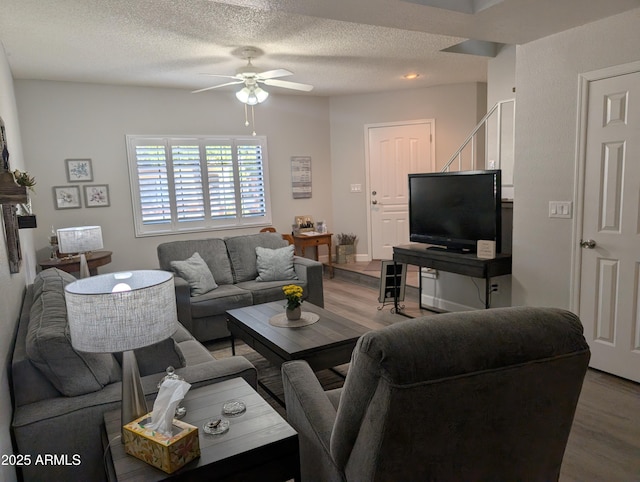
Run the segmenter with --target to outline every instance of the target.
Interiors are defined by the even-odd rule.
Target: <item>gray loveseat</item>
[[[102,481],[106,479],[101,432],[104,412],[119,409],[121,397],[121,372],[118,358],[111,354],[93,354],[77,352],[71,347],[64,296],[64,286],[76,279],[72,276],[55,268],[40,272],[32,285],[27,288],[18,327],[11,366],[11,380],[14,409],[12,427],[16,454],[29,455],[32,464],[20,468],[25,481]],[[176,371],[195,388],[231,378],[242,377],[255,388],[257,381],[257,374],[254,366],[243,357],[233,357],[217,360],[181,326],[177,324],[177,330],[173,337],[158,344],[136,351],[143,386],[150,408],[157,392],[157,385],[168,365],[178,367]],[[36,464],[37,458],[49,454],[65,457],[66,464]]]
[[[271,250],[286,248],[290,245],[278,233],[261,233],[233,237],[178,241],[160,244],[156,249],[161,269],[176,272],[176,297],[179,320],[200,342],[230,336],[226,324],[226,311],[232,309],[284,299],[282,286],[289,284],[296,284],[303,287],[305,300],[320,307],[324,307],[323,288],[323,268],[321,263],[305,258],[293,256],[293,269],[295,278],[290,277],[266,281],[256,279],[262,275],[255,248],[264,248]],[[174,262],[183,262],[193,257],[197,252],[208,268],[217,287],[200,294],[194,294],[192,284],[179,275]]]

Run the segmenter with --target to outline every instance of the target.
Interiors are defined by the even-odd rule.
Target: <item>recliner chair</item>
[[[357,343],[343,388],[325,392],[305,361],[295,361],[283,364],[282,371],[288,420],[299,433],[302,480],[407,481],[444,480],[448,481],[507,480],[547,481],[558,479],[563,456],[590,356],[578,317],[567,311],[551,308],[516,307],[443,314],[404,321],[364,335]]]

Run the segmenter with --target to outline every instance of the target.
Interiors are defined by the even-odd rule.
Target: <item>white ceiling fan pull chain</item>
[[[251,106],[252,120],[253,130],[252,135],[255,136],[256,136],[255,125],[255,116],[254,107],[253,105]]]
[[[251,125],[249,123],[248,117],[247,104],[244,104],[245,118],[245,126],[249,127],[247,126]]]

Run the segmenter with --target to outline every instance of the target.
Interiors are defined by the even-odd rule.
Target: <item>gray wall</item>
[[[16,95],[23,135],[25,155],[31,172],[38,179],[37,194],[33,202],[39,220],[34,239],[41,258],[47,256],[47,238],[52,225],[58,228],[82,225],[101,225],[106,249],[113,251],[113,263],[100,268],[100,272],[157,268],[156,246],[160,243],[176,239],[218,237],[235,233],[258,232],[257,227],[232,231],[213,231],[189,234],[135,238],[134,232],[125,142],[125,134],[173,135],[182,134],[248,135],[251,131],[244,124],[244,109],[230,92],[192,94],[183,90],[40,81],[16,81]],[[280,232],[290,232],[295,215],[308,214],[331,223],[331,169],[329,143],[329,102],[326,98],[303,96],[273,96],[266,103],[256,107],[256,132],[267,136],[273,224]],[[51,186],[66,185],[65,158],[91,158],[93,163],[94,183],[109,184],[111,207],[54,210]],[[291,199],[291,156],[311,156],[313,191],[311,199]]]
[[[576,246],[573,239],[574,219],[548,219],[548,202],[552,200],[567,200],[576,202],[576,162],[578,91],[579,74],[607,67],[640,60],[640,8],[631,11],[517,47],[516,74],[517,97],[514,184],[515,188],[513,250],[513,283],[512,304],[571,308],[572,276],[572,255]]]
[[[447,85],[399,92],[332,97],[330,102],[331,122],[331,147],[333,214],[334,225],[330,227],[333,232],[352,232],[358,235],[357,254],[360,260],[371,259],[367,233],[367,219],[369,215],[369,206],[367,202],[367,188],[365,150],[365,124],[371,124],[422,119],[435,119],[435,142],[437,167],[445,164],[486,111],[486,85],[473,83]],[[350,193],[350,184],[362,184],[362,193]]]

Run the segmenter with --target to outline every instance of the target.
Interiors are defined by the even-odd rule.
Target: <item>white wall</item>
[[[406,91],[333,97],[330,102],[331,118],[331,153],[332,175],[333,217],[332,233],[352,232],[358,235],[357,254],[360,260],[370,257],[367,235],[367,219],[369,212],[366,189],[365,136],[364,125],[369,124],[424,119],[435,119],[435,134],[436,158],[438,167],[442,167],[463,141],[486,111],[486,84],[467,83],[440,86]],[[350,193],[350,184],[360,184],[364,187],[362,193]]]
[[[32,173],[38,180],[37,197],[32,201],[38,217],[38,229],[34,232],[40,259],[48,255],[47,240],[52,224],[57,228],[81,225],[102,225],[105,248],[114,252],[112,264],[100,268],[100,272],[157,267],[156,245],[175,239],[216,237],[259,231],[255,228],[232,231],[211,231],[192,234],[135,238],[134,233],[129,178],[127,168],[125,134],[186,134],[245,135],[251,132],[244,124],[244,110],[231,91],[195,94],[183,90],[100,85],[77,83],[16,80],[16,94],[25,149],[25,157]],[[272,95],[267,102],[256,107],[256,132],[267,137],[273,214],[273,224],[280,232],[290,232],[295,215],[308,214],[332,224],[331,171],[329,141],[329,102],[327,98],[289,95]],[[95,183],[109,184],[111,207],[54,210],[52,186],[67,185],[64,160],[68,158],[92,158]],[[292,200],[290,156],[312,156],[313,198]]]
[[[27,279],[33,277],[33,271],[32,267],[34,255],[32,247],[32,237],[28,230],[21,230],[20,235],[23,258],[21,273],[10,274],[9,269],[4,228],[4,224],[0,221],[0,285],[1,300],[0,309],[0,455],[13,453],[10,435],[10,427],[12,416],[12,409],[9,389],[8,374],[13,338]],[[7,137],[7,145],[10,155],[10,167],[14,169],[27,170],[22,157],[20,131],[14,95],[14,86],[3,45],[0,42],[0,116],[4,121]],[[9,465],[0,465],[0,480],[9,482],[17,479],[14,468]]]
[[[577,248],[573,238],[574,220],[548,219],[548,201],[553,200],[566,200],[576,202],[576,153],[578,90],[578,75],[582,73],[640,60],[640,8],[517,47],[516,76],[517,99],[514,184],[516,195],[514,205],[513,268],[513,305],[520,305],[570,307],[571,293],[571,262],[573,250]]]

